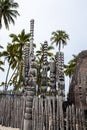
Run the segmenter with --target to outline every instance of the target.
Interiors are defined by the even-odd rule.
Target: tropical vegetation
[[[6,28],[7,29],[9,29],[9,25],[10,23],[15,24],[15,20],[13,19],[18,18],[16,17],[20,15],[19,14],[17,10],[15,10],[19,7],[18,3],[14,2],[14,0],[0,0],[0,28],[2,28],[2,26],[3,20]]]
[[[69,40],[69,36],[65,31],[61,30],[57,30],[56,32],[52,32],[52,35],[50,41],[51,39],[53,45],[55,43],[57,47],[58,45],[58,50],[60,51],[61,50],[61,46],[65,47],[63,46],[67,45],[67,40]]]
[[[73,58],[69,61],[67,65],[64,65],[65,71],[64,71],[66,76],[70,76],[68,77],[71,78],[73,74],[75,65],[76,65],[77,61],[77,55],[73,55]]]
[[[36,62],[37,62],[37,85],[38,85],[38,91],[40,92],[40,87],[41,87],[41,79],[42,79],[42,63],[43,63],[44,43],[40,43],[40,49],[36,51],[36,56],[37,58],[36,58]],[[48,58],[48,63],[47,64],[48,64],[48,71],[49,71],[49,60],[50,58],[54,57],[53,53],[51,51],[55,48],[52,45],[48,45],[48,47],[47,47],[47,58]],[[49,79],[49,78],[48,78]],[[49,80],[48,81],[49,81]]]
[[[30,33],[28,33],[26,34],[24,29],[23,29],[20,34],[16,35],[17,34],[11,34],[9,35],[11,39],[12,42],[7,45],[7,50],[2,52],[2,56],[5,58],[5,62],[8,62],[8,68],[5,81],[1,83],[3,84],[0,84],[5,86],[5,89],[7,92],[8,86],[13,86],[13,89],[16,90],[22,87],[23,87],[23,78],[22,74],[23,66],[23,51],[24,45],[29,45],[30,43]],[[42,43],[40,43],[40,49],[36,51],[36,55],[37,69],[37,79],[38,91],[40,92],[41,83],[42,73],[42,66],[43,60],[44,44]],[[63,39],[61,35],[61,37],[62,38],[57,41],[56,41],[55,36],[53,38],[53,34],[55,33],[52,33],[51,41],[54,43],[54,41],[57,42],[57,45],[59,45],[59,52],[61,48],[61,44],[65,45],[67,39],[69,39],[69,36],[63,31],[62,30],[63,35]],[[52,50],[55,48],[51,45],[48,45],[47,49],[48,65],[48,72],[49,70],[49,61],[50,63],[49,59],[54,60],[54,56],[55,57],[53,53],[52,54]],[[10,69],[12,72],[13,73],[9,76]],[[49,83],[49,75],[48,77],[48,85]],[[56,36],[59,37],[59,35]],[[65,34],[65,38],[64,36]]]
[[[4,68],[1,66],[8,63],[8,68],[5,80],[1,83],[2,87],[4,85],[6,92],[8,88],[8,86],[13,86],[14,91],[15,90],[21,88],[23,85],[23,78],[22,74],[23,66],[23,49],[25,45],[29,45],[30,43],[30,33],[25,33],[25,30],[23,29],[20,34],[17,35],[12,33],[12,34],[9,35],[11,39],[11,43],[8,43],[7,46],[6,50],[5,50],[2,52],[0,52],[0,57],[5,57],[4,58],[4,62],[0,59],[0,70],[4,71]],[[0,0],[0,28],[2,28],[3,22],[6,28],[6,29],[10,29],[9,28],[10,23],[15,24],[15,17],[16,19],[18,15],[19,17],[19,11],[18,13],[17,9],[19,6],[17,2],[14,2],[14,0]],[[52,44],[50,45],[49,44],[47,49],[48,65],[48,72],[49,70],[49,59],[54,60],[54,53],[53,55],[52,50],[55,48],[52,45],[53,44],[55,43],[58,48],[59,51],[62,50],[60,49],[66,45],[67,45],[67,40],[69,40],[69,35],[65,33],[67,32],[60,30],[55,31],[57,32],[52,32],[51,40]],[[37,84],[39,87],[40,89],[41,85],[42,71],[43,55],[44,49],[43,43],[40,43],[40,49],[36,51],[36,55],[37,69]],[[65,66],[66,70],[65,72],[67,76],[67,74],[69,66],[67,65]],[[3,48],[1,45],[0,48]],[[48,80],[49,82],[49,78],[48,76]],[[36,46],[35,43],[34,46]],[[11,70],[11,74],[10,72]]]
[[[5,89],[6,91],[9,85],[13,85],[15,90],[18,88],[21,88],[19,87],[23,86],[23,79],[22,75],[23,63],[23,50],[25,43],[26,45],[29,44],[30,38],[30,34],[28,33],[26,34],[24,29],[23,29],[20,34],[16,35],[17,34],[10,34],[11,40],[12,38],[12,43],[9,43],[7,46],[7,50],[5,51],[3,51],[2,56],[5,57],[5,61],[7,61],[9,65],[7,73],[5,83],[4,81],[5,87]],[[9,80],[8,80],[10,69],[14,70],[13,71],[12,75],[11,75]]]

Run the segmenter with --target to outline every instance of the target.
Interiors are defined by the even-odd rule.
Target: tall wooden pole
[[[42,71],[42,75],[41,88],[41,97],[45,97],[47,89],[47,66],[48,68],[47,63],[47,52],[48,44],[46,40],[44,43],[44,49],[43,56],[43,60]]]
[[[51,94],[52,96],[56,96],[56,66],[55,62],[51,62],[50,65],[50,88]]]
[[[62,52],[57,52],[56,55],[56,66],[57,76],[57,80],[56,78],[58,85],[58,94],[61,98],[63,102],[65,95],[65,85],[64,72],[64,53]]]
[[[24,119],[24,126],[23,130],[32,130],[32,111],[33,99],[35,95],[36,85],[36,76],[37,78],[36,73],[36,66],[34,53],[33,48],[33,39],[34,25],[34,20],[31,20],[30,23],[30,34],[31,32],[30,46],[29,61],[29,70],[27,70],[28,72],[28,76],[26,86],[25,104]]]

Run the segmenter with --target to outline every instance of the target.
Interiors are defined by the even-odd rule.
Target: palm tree
[[[21,60],[22,56],[23,48],[25,44],[29,44],[30,38],[30,33],[28,33],[26,34],[24,29],[23,29],[20,34],[16,35],[17,34],[10,34],[10,36],[12,39],[12,43],[14,43],[19,46],[18,49],[18,55]]]
[[[14,18],[18,18],[17,17],[19,14],[17,10],[15,9],[19,7],[18,3],[14,2],[14,0],[0,0],[0,28],[2,28],[2,19],[3,19],[6,29],[9,29],[9,24],[11,23],[15,24]]]
[[[67,77],[68,75],[70,79],[73,74],[74,69],[77,62],[77,56],[75,55],[73,55],[73,59],[68,62],[68,65],[64,65],[65,71],[64,72]]]
[[[5,59],[5,62],[6,60],[9,64],[6,76],[5,82],[3,82],[5,86],[5,90],[7,90],[9,83],[8,82],[8,78],[10,70],[10,69],[14,69],[17,63],[17,49],[18,47],[13,44],[10,44],[10,42],[7,46],[7,47],[6,51],[3,51],[2,53],[2,57],[6,58]]]
[[[29,44],[30,39],[28,38],[30,38],[30,34],[28,33],[26,34],[24,29],[23,29],[20,34],[16,35],[17,34],[10,34],[10,36],[12,39],[12,43],[10,44],[8,44],[7,49],[6,51],[3,51],[3,55],[9,64],[9,65],[6,77],[5,84],[5,90],[7,90],[8,86],[9,85],[13,85],[13,86],[15,90],[19,88],[21,88],[19,87],[24,85],[22,85],[23,81],[22,73],[23,65],[23,48],[25,44]],[[10,76],[9,80],[8,80],[10,69],[14,70],[13,71],[12,75]]]
[[[30,44],[30,33],[28,33],[26,34],[24,29],[23,29],[20,34],[16,35],[17,34],[10,34],[10,36],[12,39],[12,43],[14,43],[17,47],[18,45],[17,54],[17,70],[13,78],[13,81],[12,81],[14,84],[15,89],[14,87],[15,91],[17,89],[21,87],[19,86],[23,86],[22,82],[23,83],[22,71],[23,67],[23,49],[25,44],[28,45]]]
[[[65,33],[67,32],[60,30],[55,31],[57,32],[52,32],[52,36],[50,40],[52,41],[52,45],[54,43],[56,43],[56,46],[58,46],[60,52],[61,46],[62,44],[64,48],[65,45],[67,45],[67,39],[69,39],[69,35],[67,34]]]

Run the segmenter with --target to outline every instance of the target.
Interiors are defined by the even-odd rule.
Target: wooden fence
[[[22,124],[23,116],[24,98],[23,96],[14,94],[0,94],[0,124],[5,126],[9,126],[15,128],[21,128],[23,123]]]
[[[77,129],[81,130],[85,130],[84,122],[83,113],[80,109],[77,109],[73,106],[75,105],[68,106],[65,112],[64,113],[62,103],[58,98],[52,97],[47,97],[46,99],[35,97],[33,101],[32,118],[32,130],[44,130],[42,129],[49,130],[77,130]],[[23,126],[24,116],[23,118],[24,112],[25,100],[24,96],[13,94],[0,94],[0,124],[5,126],[9,126],[15,128],[21,128],[19,129],[23,130]]]
[[[75,106],[73,104],[69,106],[68,105],[64,114],[63,105],[59,98],[51,97],[44,98],[46,99],[36,97],[36,99],[35,97],[33,103],[32,120],[32,130],[86,130],[85,127],[84,123],[85,123],[83,112],[82,110],[75,108]]]

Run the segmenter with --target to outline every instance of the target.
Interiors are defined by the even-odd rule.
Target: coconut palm
[[[17,10],[15,10],[19,7],[18,3],[14,2],[14,0],[0,0],[0,28],[2,28],[2,21],[3,19],[6,29],[9,29],[9,24],[11,23],[15,24],[15,23],[14,19],[17,18],[17,17],[19,14]]]
[[[12,43],[14,43],[19,46],[18,49],[18,55],[21,60],[22,58],[23,48],[25,44],[29,44],[30,38],[30,33],[28,33],[26,34],[24,29],[23,29],[20,34],[16,35],[17,34],[10,34],[11,40],[12,38]]]
[[[4,81],[5,88],[5,92],[7,89],[9,84],[8,83],[8,78],[10,70],[10,69],[14,69],[16,67],[17,61],[17,49],[18,47],[9,43],[7,46],[6,51],[4,51],[3,50],[2,55],[5,59],[5,61],[7,61],[9,63],[7,72],[5,82]]]
[[[17,34],[10,34],[11,40],[12,38],[12,43],[10,44],[8,44],[7,49],[6,51],[3,51],[3,55],[7,61],[9,65],[6,77],[5,84],[5,90],[7,90],[8,86],[9,85],[13,85],[14,89],[16,89],[20,87],[20,86],[24,86],[22,85],[23,81],[22,73],[23,65],[23,48],[25,44],[29,44],[29,43],[30,34],[28,33],[26,34],[24,29],[23,29],[20,34],[16,35]],[[11,76],[9,77],[8,74],[9,76],[10,69],[14,70],[11,72],[13,72]],[[8,76],[9,78],[9,79],[8,81]]]
[[[73,55],[73,59],[68,62],[68,65],[64,65],[65,71],[64,72],[67,77],[68,75],[70,79],[73,74],[74,68],[76,64],[77,60],[77,56],[75,55]]]
[[[61,46],[62,44],[64,48],[65,45],[67,45],[67,39],[69,39],[69,35],[67,34],[65,33],[67,32],[60,30],[55,31],[57,32],[52,32],[52,36],[50,40],[52,41],[52,45],[54,43],[56,43],[56,47],[57,45],[60,52]]]
[[[17,53],[17,60],[18,58],[17,63],[17,70],[13,78],[13,82],[15,87],[15,89],[21,88],[19,87],[24,85],[20,83],[23,83],[22,71],[23,67],[23,49],[25,44],[28,45],[30,44],[30,33],[28,33],[26,34],[24,29],[23,29],[20,34],[16,35],[17,34],[10,34],[10,36],[12,39],[12,43],[15,43],[16,46],[18,46]]]

